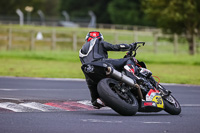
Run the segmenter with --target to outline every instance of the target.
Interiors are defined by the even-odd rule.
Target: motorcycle
[[[101,99],[105,105],[111,108],[118,113],[125,116],[130,116],[134,115],[138,112],[158,112],[163,110],[167,112],[172,115],[179,115],[181,112],[181,107],[178,101],[174,97],[169,90],[168,90],[158,82],[154,78],[151,71],[147,69],[146,64],[137,60],[137,62],[133,71],[133,66],[129,65],[125,65],[121,72],[113,68],[113,66],[107,63],[103,62],[97,62],[87,63],[82,65],[82,71],[96,83],[97,83],[97,90]],[[145,42],[136,42],[132,44],[134,44],[135,48],[134,50],[129,50],[123,58],[135,58],[137,53],[138,48],[145,45]],[[134,79],[127,75],[125,71],[131,72],[143,81],[140,84],[136,83]]]

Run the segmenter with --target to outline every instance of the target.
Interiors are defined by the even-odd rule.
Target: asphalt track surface
[[[184,85],[162,84],[168,89],[172,91],[172,93],[182,106],[182,110],[181,114],[176,116],[170,115],[163,111],[156,113],[138,113],[134,116],[121,116],[112,110],[107,108],[98,110],[93,109],[89,105],[84,105],[76,102],[82,102],[90,100],[89,90],[88,90],[85,82],[81,80],[59,79],[41,79],[23,78],[1,77],[0,78],[0,133],[27,133],[31,132],[36,133],[109,133],[173,133],[200,133],[200,86]],[[35,109],[31,110],[25,107],[25,105],[37,104],[42,105],[43,111]],[[44,104],[45,106],[51,105],[51,107],[59,108],[62,110],[57,110],[53,108],[44,108]],[[18,105],[23,106],[25,108],[17,108]]]

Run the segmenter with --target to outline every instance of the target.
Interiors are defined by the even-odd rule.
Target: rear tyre
[[[98,84],[97,89],[100,97],[105,104],[105,105],[110,107],[115,111],[121,115],[128,116],[130,116],[135,115],[138,110],[138,104],[137,100],[132,93],[128,92],[123,92],[115,86],[119,83],[115,80],[110,78],[104,78],[106,79],[102,79]]]

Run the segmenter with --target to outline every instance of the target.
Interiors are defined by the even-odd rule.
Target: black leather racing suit
[[[107,51],[128,51],[131,47],[130,45],[126,44],[119,44],[113,45],[109,43],[99,39],[95,38],[90,41],[85,43],[79,52],[79,57],[82,64],[87,63],[98,61],[106,62],[112,64],[114,68],[118,70],[122,69],[125,64],[126,64],[129,59],[130,58],[114,59],[108,59],[108,55]],[[91,102],[95,101],[99,96],[97,90],[97,84],[92,81],[94,80],[91,79],[85,74],[86,81],[91,94],[91,98],[92,98]]]

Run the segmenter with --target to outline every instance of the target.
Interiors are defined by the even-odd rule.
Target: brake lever
[[[140,45],[136,47],[134,51],[135,52],[133,56],[135,57],[137,53],[138,52],[136,52],[139,47],[142,47]]]
[[[140,44],[139,47],[138,45],[134,51],[137,51],[138,48],[142,46]]]
[[[139,47],[140,47],[142,46],[137,44],[142,44],[144,47],[145,43],[146,42],[136,42],[133,44],[137,46],[136,47],[133,51],[135,52],[133,56],[135,57],[137,53],[136,51],[137,51]]]

